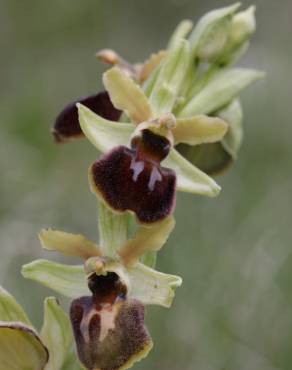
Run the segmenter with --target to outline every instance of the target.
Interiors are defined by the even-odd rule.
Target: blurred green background
[[[245,139],[238,161],[226,175],[218,179],[223,189],[219,197],[212,199],[179,194],[176,212],[177,226],[168,244],[160,253],[157,267],[163,271],[180,275],[185,279],[171,309],[148,308],[147,321],[156,345],[150,356],[136,367],[137,369],[234,370],[290,370],[292,366],[292,213],[291,172],[292,144],[291,107],[292,85],[290,78],[292,50],[292,1],[256,0],[258,28],[249,51],[239,64],[265,70],[268,78],[242,93],[244,112]],[[20,274],[20,265],[41,257],[70,261],[42,251],[36,236],[40,228],[52,226],[62,230],[83,233],[97,240],[97,219],[95,199],[89,191],[87,183],[87,167],[97,156],[96,150],[83,139],[64,146],[54,144],[49,130],[57,113],[71,100],[98,91],[101,87],[101,74],[104,69],[94,58],[94,53],[103,47],[113,48],[131,61],[143,61],[150,52],[164,47],[172,30],[182,18],[196,19],[207,11],[220,6],[229,5],[231,1],[199,0],[125,0],[121,1],[103,0],[50,0],[0,0],[0,44],[1,48],[0,123],[1,172],[0,195],[0,282],[6,289],[10,290],[25,307],[38,326],[42,321],[42,298],[53,293],[32,282],[24,280]],[[253,3],[242,1],[245,7]]]

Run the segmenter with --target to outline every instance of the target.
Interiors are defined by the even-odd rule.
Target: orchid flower
[[[163,96],[165,87],[158,83],[157,91],[153,89],[153,97],[148,99],[143,91],[135,81],[120,69],[115,67],[106,72],[103,79],[104,84],[114,106],[125,113],[132,123],[109,121],[94,113],[82,105],[78,104],[80,125],[87,138],[102,152],[107,153],[93,164],[88,172],[92,191],[115,212],[131,211],[136,214],[138,222],[145,223],[157,222],[170,214],[173,208],[176,189],[193,193],[214,196],[218,194],[220,188],[213,180],[188,162],[174,149],[174,145],[184,142],[193,145],[220,140],[225,134],[227,130],[227,124],[221,119],[204,115],[200,115],[178,119],[170,112],[175,101],[175,96],[165,100]],[[169,74],[168,81],[164,77],[165,84],[169,83],[169,90],[178,91],[188,59],[188,46],[186,41],[182,40],[174,49],[170,51],[163,64],[162,75]],[[155,108],[161,98],[166,102],[159,107]]]
[[[85,265],[70,266],[44,260],[38,260],[24,266],[22,272],[23,276],[37,281],[59,293],[74,299],[71,304],[70,317],[79,358],[82,364],[88,369],[115,370],[128,368],[135,362],[146,356],[152,347],[152,341],[144,323],[144,305],[159,305],[165,307],[170,307],[174,296],[174,291],[182,282],[180,277],[159,272],[140,263],[138,259],[148,251],[158,251],[166,241],[174,226],[174,219],[170,217],[152,228],[140,227],[131,239],[126,240],[116,251],[113,256],[103,255],[102,248],[81,235],[76,235],[50,229],[41,231],[39,236],[44,249],[58,251],[66,255],[74,256],[82,259]]]

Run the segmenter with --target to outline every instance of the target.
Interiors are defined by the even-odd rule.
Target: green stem
[[[119,215],[114,213],[110,210],[102,203],[98,201],[98,211],[99,215],[98,220],[99,231],[100,247],[102,250],[103,255],[107,256],[114,257],[118,248],[126,241],[128,237],[129,218],[130,217],[126,214]]]

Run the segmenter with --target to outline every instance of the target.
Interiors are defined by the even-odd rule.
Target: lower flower
[[[111,370],[126,369],[132,366],[134,362],[139,360],[146,356],[153,346],[150,336],[144,324],[144,307],[142,303],[137,300],[127,298],[127,288],[118,275],[113,272],[109,272],[104,276],[93,273],[89,278],[89,287],[92,292],[92,296],[85,296],[74,300],[71,305],[70,316],[76,343],[78,355],[81,362],[87,369],[92,370],[96,369],[105,370]]]

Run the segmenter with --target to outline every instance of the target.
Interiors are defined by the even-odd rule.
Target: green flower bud
[[[240,5],[239,3],[234,4],[234,5],[215,10],[208,13],[200,19],[190,36],[191,51],[194,56],[206,61],[211,62],[219,56],[227,43],[231,27],[232,18],[234,13]]]
[[[234,16],[232,20],[231,27],[230,38],[231,42],[238,44],[245,42],[255,31],[256,29],[255,10],[255,6],[250,6],[247,10],[240,12]]]
[[[252,35],[255,31],[256,27],[255,12],[255,6],[251,6],[247,10],[237,13],[232,19],[228,41],[225,46],[220,56],[217,61],[217,64],[222,65],[229,65],[233,64],[245,53],[249,46],[249,40]]]
[[[197,51],[197,55],[201,60],[206,61],[212,61],[218,57],[227,43],[228,37],[231,27],[231,18],[224,18],[215,25],[206,33],[204,38],[202,39]]]

